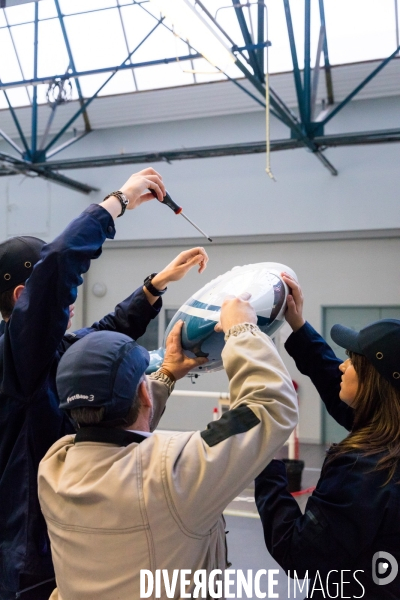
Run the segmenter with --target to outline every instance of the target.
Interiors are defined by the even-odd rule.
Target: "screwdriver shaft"
[[[211,242],[212,242],[212,239],[203,231],[192,221],[182,212],[180,214],[194,227],[205,237]]]
[[[194,227],[205,237],[211,242],[213,240],[192,221],[184,214],[181,207],[174,202],[167,191],[162,202],[162,203],[169,207],[176,215],[180,214]],[[157,198],[157,194],[154,189],[149,188],[149,190],[153,196]]]

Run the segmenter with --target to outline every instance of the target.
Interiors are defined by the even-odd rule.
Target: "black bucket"
[[[284,459],[283,462],[285,463],[288,481],[288,485],[287,488],[290,493],[300,491],[301,489],[301,482],[302,474],[304,467],[304,461],[295,459]]]

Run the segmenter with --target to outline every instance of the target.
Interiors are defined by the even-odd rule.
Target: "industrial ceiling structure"
[[[88,158],[52,159],[91,132],[90,105],[103,95],[130,93],[171,86],[192,85],[209,81],[228,80],[287,127],[288,138],[270,141],[271,151],[306,147],[334,176],[338,173],[323,151],[331,146],[400,142],[400,129],[326,135],[325,127],[356,95],[392,61],[400,59],[398,0],[270,0],[173,0],[173,9],[179,6],[193,16],[204,39],[207,30],[226,52],[216,59],[196,40],[196,35],[186,31],[162,7],[172,3],[164,0],[0,0],[0,108],[11,112],[16,136],[10,136],[0,128],[0,137],[9,145],[9,152],[0,152],[0,176],[21,174],[41,177],[88,194],[95,189],[61,173],[68,169],[175,160],[266,152],[265,140],[249,143]],[[335,102],[335,91],[332,78],[332,65],[378,59],[369,73],[341,102]],[[292,70],[297,98],[297,111],[292,111],[270,84],[268,74]],[[52,130],[53,118],[74,100],[78,108],[55,134]],[[18,117],[18,108],[28,105],[31,111],[30,130],[24,130]],[[44,104],[48,106],[48,118],[42,134],[38,136],[38,108]],[[324,82],[324,102],[317,104],[317,88]]]

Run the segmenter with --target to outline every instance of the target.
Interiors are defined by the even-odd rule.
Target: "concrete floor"
[[[262,527],[254,501],[254,485],[245,490],[229,505],[224,513],[227,525],[228,560],[232,563],[231,570],[242,570],[247,576],[247,570],[252,569],[254,578],[255,573],[262,569],[276,569],[280,572],[273,578],[279,582],[272,590],[282,600],[295,597],[293,591],[293,583],[290,579],[291,591],[290,597],[288,591],[288,579],[285,573],[273,559],[267,551],[263,537]],[[300,458],[306,462],[302,480],[302,490],[317,484],[326,449],[325,446],[306,444],[300,444]],[[274,598],[268,595],[268,577],[264,574],[260,580],[260,590],[266,593],[266,597]],[[309,495],[309,494],[295,497],[303,511]],[[297,589],[296,597],[302,599],[306,595]],[[286,457],[287,449],[283,448],[278,458]],[[242,595],[249,600],[258,598],[254,594],[250,596]],[[231,591],[236,590],[236,585],[232,585]],[[235,599],[241,597],[234,595]]]

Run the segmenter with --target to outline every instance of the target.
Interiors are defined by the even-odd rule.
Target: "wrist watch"
[[[120,202],[121,206],[121,213],[117,217],[121,217],[124,213],[126,209],[129,204],[129,200],[126,196],[125,194],[120,191],[114,191],[106,196],[103,201],[104,201],[113,196],[117,198]]]
[[[149,291],[151,295],[158,297],[163,295],[167,290],[167,287],[162,290],[159,290],[153,286],[152,281],[152,280],[157,274],[158,273],[153,273],[144,279],[144,287]]]

